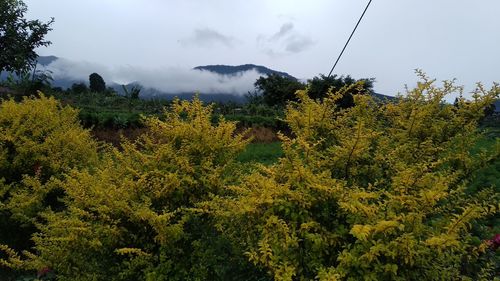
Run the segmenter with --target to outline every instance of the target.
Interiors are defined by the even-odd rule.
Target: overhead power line
[[[372,1],[373,0],[370,0],[364,10],[356,25],[353,30],[343,48],[337,59],[334,64],[328,75],[329,78],[338,63],[346,48],[354,34],[356,30],[364,16],[370,5]]]

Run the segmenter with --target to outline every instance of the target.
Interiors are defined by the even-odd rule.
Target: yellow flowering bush
[[[405,96],[400,96],[397,101],[379,105],[368,96],[355,96],[355,107],[343,110],[336,108],[335,103],[342,93],[332,93],[321,102],[309,98],[306,91],[298,92],[300,102],[288,105],[286,120],[293,131],[294,137],[282,136],[285,155],[277,165],[247,176],[241,184],[233,187],[233,196],[214,200],[209,205],[219,219],[218,230],[232,237],[233,244],[244,245],[248,259],[263,270],[267,270],[275,280],[491,280],[499,270],[488,243],[475,237],[471,228],[475,222],[499,215],[499,194],[487,186],[472,194],[468,193],[466,187],[474,171],[497,160],[500,152],[499,141],[493,150],[471,153],[472,148],[480,135],[476,125],[484,108],[498,96],[499,89],[496,85],[487,92],[479,84],[472,101],[466,103],[462,98],[456,107],[442,101],[446,95],[462,90],[451,82],[444,82],[442,87],[436,86],[434,81],[421,74],[422,81]]]
[[[62,190],[53,185],[53,182],[63,178],[64,174],[72,170],[91,166],[97,162],[98,156],[98,144],[91,137],[89,131],[81,128],[78,119],[78,111],[69,107],[64,107],[53,98],[46,97],[42,94],[39,98],[24,98],[19,104],[13,100],[4,100],[0,102],[0,244],[2,248],[0,254],[5,251],[12,257],[13,250],[9,246],[19,251],[29,249],[32,245],[30,238],[35,230],[34,225],[40,222],[40,213],[48,208],[56,209],[62,206],[58,200],[63,195]]]
[[[235,159],[249,141],[235,133],[236,125],[221,118],[214,125],[211,106],[204,106],[200,100],[174,102],[163,116],[144,118],[148,131],[135,141],[122,140],[121,149],[98,145],[78,124],[75,110],[60,105],[52,98],[27,99],[20,103],[5,100],[0,106],[0,211],[0,266],[53,273],[58,280],[403,280],[495,280],[499,273],[498,237],[486,226],[499,217],[500,201],[498,187],[469,185],[473,176],[499,161],[500,143],[481,149],[476,146],[482,135],[477,126],[486,106],[499,96],[500,89],[496,84],[489,91],[479,84],[470,102],[460,97],[454,105],[443,102],[447,95],[463,91],[452,82],[445,81],[441,87],[420,72],[421,82],[395,101],[381,103],[366,95],[355,96],[355,105],[350,108],[337,108],[338,100],[355,85],[330,93],[321,100],[310,99],[306,90],[297,92],[299,101],[288,104],[285,120],[292,134],[281,136],[284,156],[273,166],[242,167]],[[26,230],[14,244],[4,232],[6,223],[17,222],[16,229]]]
[[[124,141],[121,151],[116,149],[106,155],[101,163],[91,170],[71,172],[60,185],[66,194],[65,202],[67,209],[61,212],[46,212],[46,224],[40,225],[40,233],[33,238],[38,256],[33,262],[37,268],[47,266],[57,271],[59,280],[207,280],[212,278],[225,279],[245,272],[245,264],[250,265],[243,257],[233,253],[224,239],[213,226],[212,219],[196,206],[199,202],[209,201],[213,197],[224,195],[226,186],[233,181],[236,170],[233,161],[247,143],[241,135],[234,135],[235,123],[220,119],[216,125],[211,123],[212,106],[204,107],[199,99],[192,102],[176,101],[162,118],[146,118],[145,123],[149,130],[135,142]]]

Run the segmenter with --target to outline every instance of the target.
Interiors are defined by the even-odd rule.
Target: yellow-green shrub
[[[298,92],[300,102],[288,106],[286,119],[294,134],[294,138],[282,137],[285,155],[278,164],[246,177],[242,184],[232,188],[234,196],[219,198],[208,204],[219,219],[218,228],[232,238],[234,244],[244,245],[247,257],[256,265],[266,270],[277,280],[420,280],[491,280],[499,268],[487,244],[472,236],[471,225],[480,219],[499,214],[499,194],[486,187],[475,194],[467,194],[466,187],[472,172],[498,158],[500,145],[497,150],[473,154],[471,150],[479,135],[476,126],[485,106],[498,96],[499,89],[496,85],[488,92],[479,85],[472,102],[459,101],[458,107],[444,103],[443,98],[448,94],[462,90],[447,81],[441,88],[422,74],[422,80],[417,87],[393,103],[378,105],[369,96],[356,96],[356,106],[346,110],[336,109],[335,102],[342,93],[332,94],[322,102],[310,99],[306,92]]]
[[[163,117],[145,119],[149,131],[134,142],[123,141],[121,149],[105,149],[97,157],[95,143],[83,134],[84,143],[89,143],[89,157],[80,164],[68,153],[60,154],[50,145],[34,151],[48,156],[33,160],[54,158],[33,171],[20,164],[18,177],[6,176],[1,180],[3,208],[18,221],[36,223],[37,231],[31,237],[35,246],[23,262],[11,248],[0,245],[0,251],[11,259],[0,259],[0,264],[27,269],[52,268],[60,280],[425,280],[491,280],[498,271],[498,256],[484,240],[492,234],[485,232],[484,220],[498,215],[500,194],[487,186],[467,190],[470,179],[481,167],[486,167],[500,155],[500,143],[488,151],[472,149],[480,136],[476,126],[485,106],[498,96],[499,89],[496,85],[488,92],[479,85],[472,101],[459,100],[456,106],[442,102],[445,95],[462,90],[447,81],[441,88],[422,74],[422,82],[394,103],[378,104],[367,96],[355,97],[356,105],[348,109],[338,109],[336,103],[343,93],[331,93],[320,102],[310,99],[305,91],[297,93],[301,101],[288,106],[286,120],[292,130],[292,136],[282,136],[284,156],[275,166],[261,168],[240,179],[242,169],[233,161],[246,144],[241,135],[234,135],[235,124],[221,119],[216,125],[211,123],[212,107],[204,107],[197,98],[192,103],[176,101]],[[23,117],[1,130],[21,131],[11,145],[5,137],[0,155],[3,170],[12,169],[12,145],[30,140],[34,130],[24,123]],[[45,190],[60,190],[60,206],[47,204]],[[66,112],[55,101],[42,97],[41,102],[56,112]],[[69,138],[76,152],[83,147],[79,138]],[[45,140],[57,127],[50,130],[34,140]],[[40,101],[25,100],[35,104]],[[29,159],[18,163],[30,163]]]
[[[40,222],[39,213],[48,208],[58,208],[62,207],[58,199],[63,196],[62,190],[56,188],[52,183],[58,179],[62,179],[64,174],[75,168],[82,168],[90,166],[97,162],[97,143],[92,139],[88,130],[84,130],[79,124],[77,111],[69,107],[64,107],[56,100],[42,95],[38,98],[24,98],[19,104],[13,100],[0,100],[0,244],[2,248],[0,252],[0,258],[11,255],[15,252],[11,248],[19,251],[28,249],[32,244],[30,240],[31,236],[35,230],[34,223]]]
[[[97,154],[95,142],[90,137],[89,131],[82,129],[79,123],[77,110],[62,106],[53,98],[49,98],[42,95],[40,98],[25,98],[19,104],[12,100],[5,100],[0,103],[0,176],[5,179],[6,183],[19,182],[24,175],[35,176],[46,180],[52,176],[70,170],[75,167],[86,167],[90,161],[95,160]]]
[[[24,98],[19,104],[13,100],[5,100],[0,103],[0,177],[2,184],[2,193],[0,193],[0,201],[4,207],[22,217],[24,212],[31,213],[30,209],[39,209],[33,206],[42,204],[50,190],[44,189],[44,184],[54,178],[62,178],[63,173],[67,172],[74,168],[86,167],[97,161],[97,144],[91,137],[89,131],[81,128],[78,121],[78,111],[69,107],[63,107],[55,99],[42,96],[38,98]],[[32,219],[29,214],[27,220]]]
[[[196,98],[192,103],[176,101],[162,119],[149,118],[144,121],[150,131],[133,143],[124,142],[122,151],[114,150],[92,171],[73,171],[60,185],[67,194],[65,202],[69,209],[61,212],[48,212],[45,217],[47,223],[40,226],[40,233],[34,239],[38,256],[34,263],[38,267],[47,266],[55,270],[60,280],[178,280],[239,279],[237,275],[245,273],[245,257],[233,253],[229,243],[212,226],[211,218],[200,209],[195,208],[198,203],[209,200],[214,196],[221,196],[237,171],[233,167],[233,160],[246,144],[241,135],[234,135],[235,123],[220,120],[216,126],[211,124],[212,107],[206,107]]]

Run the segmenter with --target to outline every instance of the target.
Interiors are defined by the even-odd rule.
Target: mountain
[[[213,72],[222,75],[226,75],[233,76],[243,72],[250,71],[254,70],[260,74],[267,75],[276,74],[288,78],[292,79],[297,80],[296,78],[285,72],[282,72],[267,68],[268,67],[258,65],[250,64],[245,64],[243,65],[232,66],[228,65],[214,65],[198,66],[194,68],[196,70]]]
[[[54,56],[39,56],[37,60],[38,64],[39,64],[45,67],[47,66],[58,59],[59,59],[58,57]]]
[[[70,88],[72,84],[77,83],[86,82],[86,80],[82,79],[74,79],[61,77],[57,77],[50,83],[54,87],[59,87],[64,89],[69,88]],[[42,70],[48,66],[55,61],[59,59],[58,57],[54,56],[39,56],[37,59],[38,67],[37,65],[37,70]],[[2,72],[0,75],[0,81],[6,80],[8,76],[12,74],[16,79],[17,77],[18,76],[13,73],[6,72]]]
[[[371,95],[375,100],[384,101],[395,101],[396,99],[396,97],[373,92]]]
[[[230,76],[235,76],[248,71],[255,71],[262,75],[276,74],[285,77],[296,80],[296,78],[285,72],[277,71],[263,66],[251,64],[247,64],[243,65],[234,66],[226,65],[214,65],[198,66],[194,68],[194,70],[211,72],[219,75]],[[141,87],[141,97],[146,98],[156,98],[160,97],[166,99],[172,99],[176,97],[180,99],[192,99],[196,94],[193,92],[172,93],[164,92],[154,88],[150,88],[142,86],[140,81],[136,81],[125,85],[129,90],[134,87]],[[205,102],[229,102],[244,103],[247,99],[242,95],[246,93],[204,93],[202,92],[197,94],[201,100]],[[120,95],[125,93],[122,86],[117,84],[112,83],[111,85]]]

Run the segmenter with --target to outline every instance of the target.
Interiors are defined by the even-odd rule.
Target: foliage
[[[80,94],[88,92],[89,90],[86,84],[82,82],[78,82],[80,83],[73,83],[71,87],[71,91],[75,93]]]
[[[281,146],[281,142],[274,142],[272,143],[252,143],[248,145],[245,150],[239,156],[238,154],[237,160],[243,163],[258,163],[266,165],[271,165],[277,162],[280,157],[282,157],[283,152]]]
[[[140,88],[134,87],[125,91],[126,96],[114,95],[105,95],[89,92],[86,86],[82,83],[77,90],[74,85],[73,89],[65,91],[53,92],[51,94],[63,103],[68,104],[80,110],[80,119],[83,125],[88,128],[93,127],[101,129],[105,128],[110,129],[134,128],[143,126],[140,117],[141,115],[162,117],[163,108],[171,105],[171,101],[162,99],[143,99],[139,98]],[[222,115],[226,120],[238,122],[238,127],[264,127],[271,128],[275,130],[287,130],[287,126],[282,120],[284,116],[283,110],[275,107],[271,107],[264,104],[250,104],[240,105],[232,103],[215,103],[212,118],[213,123],[217,122],[218,118]]]
[[[228,234],[235,245],[245,245],[247,257],[256,265],[267,271],[277,280],[492,280],[499,272],[499,260],[486,240],[493,235],[488,229],[480,226],[484,219],[499,215],[499,193],[483,185],[473,193],[467,192],[466,187],[472,174],[499,158],[500,150],[498,139],[493,150],[471,153],[470,148],[481,135],[475,127],[486,106],[499,94],[498,86],[487,92],[479,85],[472,102],[461,101],[458,109],[443,102],[444,95],[462,90],[447,81],[441,88],[434,85],[434,81],[421,74],[423,81],[394,103],[378,105],[368,95],[355,96],[355,106],[348,109],[339,109],[337,102],[346,92],[330,94],[321,102],[310,98],[307,92],[299,92],[300,102],[289,105],[286,120],[294,132],[295,138],[283,137],[284,156],[278,164],[250,175],[233,189],[234,195],[210,201],[209,206],[218,217],[220,231]]]
[[[147,132],[133,142],[124,140],[120,149],[102,148],[100,152],[84,130],[75,125],[76,112],[42,96],[42,107],[32,98],[17,104],[10,100],[1,105],[0,123],[8,138],[1,140],[0,166],[18,170],[16,178],[2,169],[0,184],[2,219],[31,226],[24,247],[9,247],[0,242],[0,266],[55,274],[59,280],[493,280],[500,270],[498,225],[500,196],[494,174],[500,157],[500,142],[476,128],[486,106],[500,93],[498,85],[487,91],[479,84],[471,102],[461,98],[453,105],[443,103],[445,95],[463,91],[452,82],[446,82],[440,87],[420,72],[422,82],[392,103],[377,104],[370,95],[354,95],[354,105],[343,109],[339,102],[347,93],[363,92],[363,84],[354,84],[315,100],[305,91],[298,91],[298,101],[289,103],[284,119],[293,132],[282,136],[282,155],[276,164],[260,165],[252,163],[251,156],[258,159],[277,154],[252,145],[243,153],[248,141],[235,132],[236,123],[223,119],[213,120],[214,105],[206,107],[197,98],[192,102],[176,101],[160,116],[143,118]],[[59,126],[67,133],[60,135],[57,150],[46,143]],[[53,122],[67,115],[73,120],[54,127]],[[31,160],[22,152],[31,147],[31,155],[44,155]],[[104,97],[99,102],[114,103],[118,97]],[[72,128],[83,135],[79,137],[67,137]],[[28,160],[13,168],[15,157]],[[40,166],[31,167],[38,159],[48,160]],[[86,146],[90,156],[79,154]],[[75,143],[66,150],[66,142]],[[46,191],[58,191],[48,196]],[[19,142],[19,150],[12,149]]]
[[[9,74],[6,80],[3,84],[17,93],[13,98],[20,98],[24,96],[36,95],[38,91],[44,91],[50,89],[52,80],[52,72],[47,70],[37,70],[35,67],[31,72],[27,70],[20,71],[19,73],[15,75],[12,73]]]
[[[301,90],[305,88],[304,84],[301,83],[295,79],[286,77],[276,74],[271,74],[266,77],[260,77],[254,84],[256,89],[262,94],[264,103],[270,106],[284,106],[287,102],[292,100],[296,100],[295,92],[298,90]]]
[[[106,89],[106,85],[104,80],[100,75],[96,73],[93,73],[89,75],[89,87],[90,91],[100,93],[105,91]]]
[[[25,20],[24,15],[27,11],[27,6],[22,0],[2,0],[0,3],[0,51],[0,72],[5,71],[12,71],[21,72],[32,68],[36,62],[37,56],[35,49],[39,47],[50,45],[49,41],[44,40],[45,35],[51,30],[50,26],[55,19],[52,19],[46,23],[36,20]]]
[[[354,105],[354,100],[353,96],[357,94],[365,94],[373,92],[373,85],[374,79],[364,79],[356,80],[349,76],[342,76],[338,77],[335,75],[329,77],[324,75],[320,75],[308,81],[308,89],[307,94],[313,99],[322,99],[326,97],[330,91],[333,92],[337,92],[344,87],[348,87],[357,83],[363,86],[361,88],[357,87],[352,87],[348,90],[343,93],[342,97],[337,100],[337,106],[341,108],[346,108],[350,107]]]
[[[62,107],[60,103],[53,98],[49,98],[42,95],[38,98],[24,98],[19,104],[12,100],[5,100],[0,103],[0,156],[0,174],[7,184],[18,182],[26,175],[33,176],[37,175],[41,179],[48,179],[54,175],[59,175],[75,167],[87,167],[97,156],[96,145],[90,138],[89,131],[81,129],[78,120],[78,111],[69,107]]]
[[[124,92],[126,97],[131,99],[135,100],[139,99],[139,95],[141,90],[141,87],[137,86],[132,86],[130,90],[124,85],[122,85],[122,88]]]
[[[61,212],[48,212],[45,216],[47,223],[40,226],[41,233],[33,238],[36,244],[36,252],[40,254],[35,263],[52,268],[57,272],[59,280],[203,280],[211,279],[230,280],[252,279],[239,276],[245,272],[244,267],[249,265],[242,256],[235,255],[229,244],[214,228],[210,217],[197,207],[199,203],[225,193],[225,186],[233,181],[236,173],[233,161],[246,144],[241,135],[233,135],[236,124],[222,120],[216,125],[211,124],[212,107],[205,107],[196,98],[192,103],[175,101],[169,111],[165,113],[163,121],[156,117],[146,118],[145,123],[150,131],[133,143],[124,142],[122,151],[114,150],[106,156],[102,163],[90,171],[73,171],[60,185],[67,195],[64,201],[67,209]]]
[[[131,99],[127,97],[113,94],[105,94],[90,92],[86,90],[80,91],[67,90],[66,92],[52,92],[52,95],[63,103],[68,104],[79,109],[79,117],[84,127],[90,128],[93,127],[101,129],[103,128],[114,129],[142,127],[140,115],[151,116],[161,116],[164,107],[169,105],[172,101],[160,100]],[[81,85],[87,89],[85,83]]]
[[[347,108],[354,105],[353,95],[372,93],[374,79],[364,79],[356,80],[348,76],[343,76],[337,77],[336,75],[328,77],[324,75],[317,76],[307,82],[307,86],[295,79],[281,76],[276,74],[273,74],[266,77],[260,77],[255,83],[256,92],[247,94],[246,97],[250,104],[254,104],[261,101],[268,106],[273,106],[284,107],[288,102],[299,100],[295,93],[299,90],[303,90],[307,87],[307,94],[313,99],[322,99],[328,96],[328,92],[338,92],[341,88],[351,86],[355,84],[362,85],[361,87],[350,87],[349,90],[343,92],[343,96],[336,101],[339,108]]]
[[[52,183],[63,178],[63,174],[75,168],[89,167],[95,164],[97,160],[97,144],[90,136],[89,131],[82,129],[78,122],[78,112],[70,107],[63,107],[53,98],[47,98],[43,94],[38,98],[24,98],[19,104],[12,100],[4,100],[0,104],[0,244],[1,252],[13,253],[5,244],[18,251],[27,249],[31,247],[30,238],[34,230],[34,224],[40,222],[40,213],[48,208],[56,209],[61,207],[59,200],[62,191]]]

